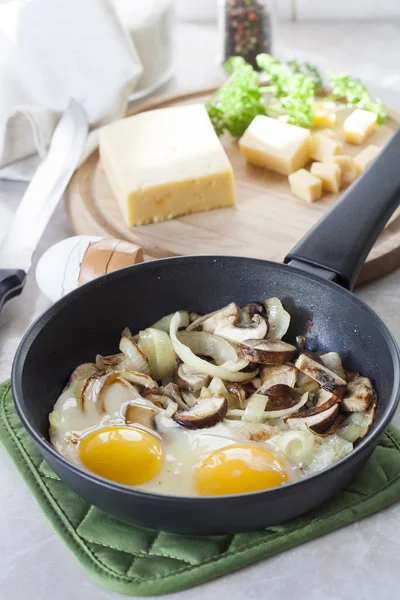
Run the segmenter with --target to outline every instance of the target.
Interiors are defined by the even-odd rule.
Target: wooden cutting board
[[[234,168],[237,192],[237,206],[189,215],[161,223],[131,228],[125,224],[117,203],[110,189],[96,150],[74,174],[66,194],[66,210],[74,231],[78,234],[110,236],[134,242],[142,246],[148,259],[191,254],[224,254],[262,258],[280,262],[292,248],[338,198],[339,194],[325,194],[322,200],[313,204],[308,204],[294,197],[290,192],[287,177],[247,165],[239,150],[237,142],[228,136],[224,136],[221,140]],[[367,283],[400,266],[400,210],[394,214],[369,255],[358,283]],[[215,89],[203,89],[197,91],[160,97],[134,107],[127,115],[151,109],[205,101]],[[368,143],[383,146],[400,125],[400,114],[391,113],[390,118],[369,138]],[[338,112],[338,131],[343,120],[349,113],[347,108]],[[360,151],[360,147],[346,145],[344,152],[354,155]],[[355,217],[355,231],[358,223]]]

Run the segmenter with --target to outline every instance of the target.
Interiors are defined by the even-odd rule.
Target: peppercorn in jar
[[[271,53],[271,0],[222,0],[220,3],[220,30],[223,37],[222,45],[223,63],[232,56],[241,56],[255,68],[258,68],[256,62],[256,56],[261,53]]]

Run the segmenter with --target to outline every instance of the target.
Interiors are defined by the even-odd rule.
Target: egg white
[[[262,446],[274,452],[285,464],[289,481],[297,478],[296,469],[287,461],[277,449],[273,437],[263,442],[253,442],[249,440],[250,427],[243,427],[243,422],[226,420],[210,428],[194,430],[184,429],[162,411],[155,416],[156,431],[147,430],[161,442],[163,453],[162,465],[157,475],[148,481],[134,487],[153,493],[182,496],[194,496],[198,495],[195,485],[195,471],[204,459],[215,451],[234,444],[245,443],[251,446]],[[125,414],[127,406],[130,402],[151,405],[144,399],[139,399],[136,389],[131,386],[127,388],[113,383],[108,390],[105,398],[106,414],[100,415],[96,405],[89,394],[83,413],[72,388],[67,388],[58,399],[51,416],[50,439],[55,448],[70,461],[86,470],[79,456],[79,440],[91,431],[105,427],[125,424]],[[95,381],[92,386],[101,385]]]

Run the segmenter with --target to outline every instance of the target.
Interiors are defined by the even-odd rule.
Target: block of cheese
[[[343,144],[335,139],[330,138],[320,133],[313,133],[310,138],[310,155],[312,159],[322,162],[326,160],[329,157],[340,153],[343,148]]]
[[[310,170],[312,174],[321,179],[322,183],[322,189],[331,192],[337,193],[340,189],[341,175],[341,170],[338,164],[330,163],[314,162],[311,166]]]
[[[315,176],[303,168],[289,175],[290,190],[293,194],[308,202],[313,202],[320,199],[322,194],[322,183],[321,179]]]
[[[369,111],[361,109],[355,109],[345,120],[343,124],[345,142],[357,145],[362,144],[373,131],[377,122],[377,115]]]
[[[358,175],[368,168],[369,166],[380,152],[381,148],[375,145],[369,145],[358,154],[354,158],[354,163],[357,175]]]
[[[234,176],[230,163],[209,119],[204,104],[195,104],[179,107],[173,107],[144,112],[107,125],[100,131],[99,144],[101,161],[111,187],[117,199],[125,219],[130,226],[162,221],[186,214],[235,204]]]
[[[309,130],[261,115],[257,115],[239,141],[240,150],[248,162],[257,166],[261,166],[276,172],[288,175],[299,169],[308,163],[310,159],[309,152],[309,142],[310,134]]]
[[[330,162],[339,165],[340,168],[342,172],[350,172],[354,168],[353,161],[352,157],[350,155],[342,154],[338,154],[333,156],[327,157],[326,162]]]

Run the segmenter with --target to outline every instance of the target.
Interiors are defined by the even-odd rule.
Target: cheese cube
[[[304,169],[300,169],[289,176],[290,189],[293,194],[308,202],[313,202],[320,199],[322,194],[322,181]]]
[[[339,165],[340,168],[342,172],[351,172],[354,167],[353,164],[353,160],[351,156],[349,155],[343,154],[339,154],[327,158],[325,162],[330,162]]]
[[[369,145],[357,155],[356,155],[354,159],[354,163],[357,175],[358,175],[368,168],[369,166],[377,156],[382,148],[379,147],[373,144]]]
[[[362,144],[373,131],[377,122],[377,115],[369,111],[361,109],[356,109],[346,118],[343,125],[344,131],[344,141],[350,143],[357,145]]]
[[[309,142],[310,134],[309,130],[261,115],[257,115],[239,141],[240,150],[248,162],[255,165],[264,167],[273,171],[287,175],[299,169],[309,162]]]
[[[317,102],[313,104],[314,114],[314,118],[311,125],[314,127],[333,127],[336,122],[336,113],[330,103]]]
[[[234,179],[231,165],[209,119],[204,104],[194,104],[144,112],[108,125],[101,130],[99,138],[100,156],[106,175],[128,225],[132,226],[161,221],[181,215],[235,204]]]
[[[341,176],[341,172],[340,168],[338,164],[328,163],[314,162],[311,167],[311,173],[322,180],[322,189],[332,192],[337,193],[340,188]]]
[[[341,178],[341,187],[350,185],[358,176],[355,168],[353,164],[353,168],[349,171],[342,171]]]
[[[326,128],[321,130],[320,129],[317,133],[320,135],[323,135],[329,138],[334,139],[338,139],[338,136],[335,130],[330,128]]]
[[[343,145],[339,141],[330,138],[325,135],[321,135],[320,133],[313,133],[310,138],[310,155],[312,159],[323,162],[327,158],[334,155],[338,154],[342,151]]]

